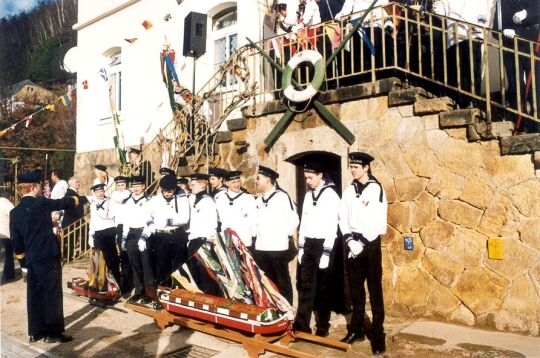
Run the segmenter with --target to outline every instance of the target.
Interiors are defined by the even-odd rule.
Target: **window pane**
[[[237,16],[236,7],[232,7],[224,10],[217,14],[212,18],[212,27],[214,31],[222,29],[237,24]]]
[[[217,40],[216,40],[215,44],[216,54],[216,61],[218,65],[223,64],[228,57],[228,53],[227,49],[226,38],[221,38]]]

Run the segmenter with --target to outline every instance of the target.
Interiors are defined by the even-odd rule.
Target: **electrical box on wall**
[[[503,258],[503,240],[500,238],[489,238],[488,241],[488,257],[489,259],[502,260]]]

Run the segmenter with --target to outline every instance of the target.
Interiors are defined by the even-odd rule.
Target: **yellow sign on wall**
[[[500,238],[492,238],[488,239],[488,258],[491,259],[502,260],[503,258],[503,240]]]

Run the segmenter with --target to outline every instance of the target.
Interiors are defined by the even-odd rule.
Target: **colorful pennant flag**
[[[133,44],[136,40],[137,42],[138,38],[128,38],[123,40],[125,40],[125,41],[131,44]]]
[[[25,127],[28,127],[32,121],[33,120],[33,116],[31,114],[29,117],[28,115],[25,119],[26,123],[25,122]]]
[[[151,29],[153,26],[152,22],[148,20],[144,20],[142,24],[143,27],[147,30]]]
[[[0,137],[3,137],[8,131],[9,129],[10,131],[10,127],[5,128],[4,130],[0,131]]]
[[[49,103],[46,107],[45,105],[45,109],[46,109],[53,112],[55,111],[55,106],[52,102],[50,105]]]
[[[71,93],[67,93],[61,97],[62,103],[65,105],[63,106],[69,107],[71,104],[72,97]]]
[[[98,72],[98,73],[100,76],[104,81],[108,81],[108,77],[107,72],[105,68],[101,68]]]

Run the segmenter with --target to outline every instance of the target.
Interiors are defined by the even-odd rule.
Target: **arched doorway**
[[[289,157],[286,161],[296,166],[296,201],[298,208],[298,212],[301,213],[304,198],[307,188],[304,177],[303,164],[308,160],[316,160],[324,164],[327,169],[328,167],[328,174],[336,185],[336,190],[341,197],[341,182],[342,178],[341,171],[341,157],[334,153],[323,151],[307,151]]]

